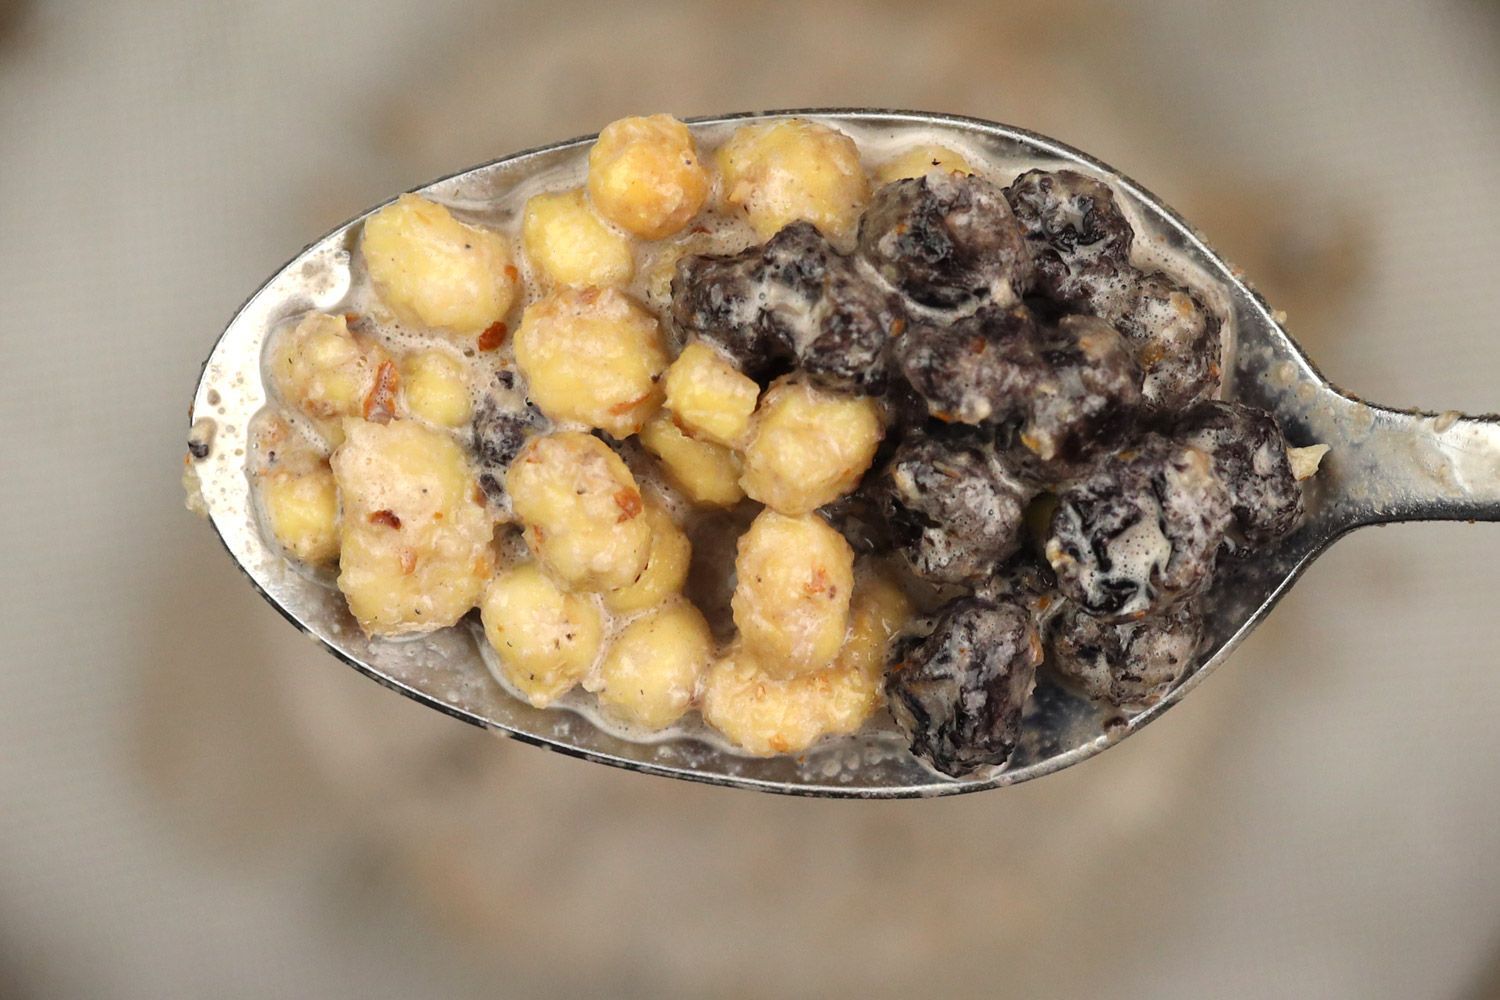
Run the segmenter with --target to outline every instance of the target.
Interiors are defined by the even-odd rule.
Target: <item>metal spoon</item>
[[[1018,783],[1073,765],[1115,744],[1165,712],[1227,658],[1310,563],[1335,540],[1356,527],[1405,520],[1500,520],[1500,418],[1396,410],[1366,403],[1328,383],[1285,331],[1265,302],[1178,216],[1142,187],[1101,162],[1046,137],[986,121],[938,114],[865,110],[804,110],[705,118],[690,122],[701,141],[713,145],[740,124],[797,115],[854,133],[862,144],[909,138],[947,140],[1003,162],[1078,169],[1109,181],[1145,240],[1169,249],[1215,288],[1232,330],[1224,394],[1272,411],[1292,443],[1330,445],[1320,473],[1308,483],[1307,518],[1295,533],[1247,559],[1224,559],[1208,602],[1207,636],[1196,668],[1158,704],[1139,712],[1124,712],[1087,701],[1042,678],[1027,710],[1022,741],[1004,770],[961,780],[938,776],[914,759],[889,725],[817,747],[798,758],[749,759],[729,752],[701,731],[646,744],[622,739],[595,725],[584,698],[571,708],[535,709],[506,693],[492,678],[469,631],[453,628],[417,641],[370,640],[359,632],[338,593],[292,568],[259,530],[245,470],[246,426],[267,400],[260,365],[265,336],[281,321],[311,309],[338,310],[351,285],[351,261],[363,215],[307,247],[248,299],[232,319],[204,366],[191,411],[199,442],[213,430],[213,444],[195,465],[209,517],[233,558],[271,605],[335,655],[382,684],[464,721],[568,754],[648,773],[766,791],[832,797],[891,798],[954,794]],[[579,175],[592,135],[521,153],[429,184],[421,192],[452,204],[484,204],[541,175]]]

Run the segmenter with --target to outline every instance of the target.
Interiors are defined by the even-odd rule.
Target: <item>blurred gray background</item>
[[[0,650],[0,998],[920,996],[1474,998],[1500,996],[1500,527],[1402,526],[1354,535],[1321,560],[1237,658],[1164,719],[1103,757],[1035,784],[958,800],[884,804],[786,800],[619,773],[495,739],[398,698],[314,650],[251,592],[204,524],[184,511],[178,482],[188,403],[201,360],[239,301],[306,241],[392,192],[510,150],[589,131],[624,113],[697,113],[807,105],[897,106],[961,112],[1028,126],[1087,149],[1148,183],[1247,270],[1332,378],[1378,401],[1483,410],[1500,407],[1500,8],[1490,2],[1020,0],[988,5],[936,2],[471,2],[0,2]]]

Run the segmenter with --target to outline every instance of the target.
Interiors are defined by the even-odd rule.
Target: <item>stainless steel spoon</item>
[[[470,632],[454,628],[419,641],[369,640],[356,628],[339,594],[291,567],[261,536],[245,470],[246,426],[267,400],[260,365],[266,335],[281,321],[310,309],[338,310],[351,287],[351,264],[363,215],[308,246],[245,302],[229,324],[203,368],[191,411],[198,441],[214,432],[207,456],[194,462],[208,515],[233,558],[271,605],[325,648],[366,675],[424,704],[481,727],[590,760],[654,774],[766,791],[832,797],[890,798],[956,794],[1011,784],[1046,775],[1100,753],[1161,715],[1224,661],[1319,553],[1354,527],[1406,520],[1500,520],[1500,418],[1397,410],[1366,403],[1328,383],[1283,329],[1268,306],[1183,220],[1138,184],[1097,160],[1046,137],[986,121],[938,114],[866,110],[800,110],[705,118],[691,122],[700,141],[713,145],[742,123],[798,115],[844,129],[865,144],[906,138],[945,139],[1003,162],[1079,169],[1111,183],[1145,240],[1169,249],[1215,288],[1232,330],[1224,394],[1272,411],[1294,445],[1322,443],[1330,447],[1319,474],[1308,483],[1308,515],[1298,531],[1247,560],[1224,559],[1211,596],[1206,641],[1197,667],[1159,703],[1140,712],[1123,712],[1083,700],[1043,678],[1027,710],[1021,744],[1003,771],[965,779],[943,779],[916,761],[889,726],[821,746],[797,758],[753,759],[730,753],[699,732],[648,743],[622,740],[593,723],[585,699],[568,708],[537,710],[505,693],[487,671]],[[452,204],[484,204],[537,177],[579,173],[592,135],[525,152],[426,185],[420,192]]]

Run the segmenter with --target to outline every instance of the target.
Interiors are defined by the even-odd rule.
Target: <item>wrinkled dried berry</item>
[[[1101,461],[1092,472],[1060,495],[1044,550],[1056,573],[1062,593],[1098,618],[1115,624],[1158,613],[1200,591],[1211,575],[1231,517],[1229,495],[1206,452],[1151,433],[1137,446]]]
[[[885,691],[893,718],[911,743],[911,751],[942,773],[959,778],[983,766],[1004,764],[1019,740],[1022,710],[1034,685],[1035,671],[1042,658],[1042,645],[1032,616],[1017,604],[962,597],[946,605],[929,625],[892,645]]]
[[[1270,413],[1239,403],[1209,401],[1198,404],[1180,419],[1175,437],[1211,454],[1215,472],[1226,486],[1237,525],[1248,541],[1263,542],[1282,536],[1294,528],[1303,511],[1302,490],[1292,474],[1285,439]]]
[[[1038,353],[1039,329],[1030,311],[1021,305],[999,310],[984,310],[948,325],[916,323],[897,339],[893,349],[895,362],[908,384],[924,399],[931,415],[943,421],[971,424],[1004,419],[1015,411],[1047,376]]]
[[[1221,361],[1220,319],[1190,290],[1157,272],[1140,277],[1128,305],[1115,324],[1133,345],[1144,373],[1143,398],[1149,406],[1167,410],[1181,408],[1212,392],[1219,385]]]
[[[1082,303],[1092,298],[1105,299],[1131,278],[1130,253],[1134,233],[1115,202],[1111,189],[1102,182],[1070,170],[1047,171],[1033,170],[1020,175],[1005,192],[1030,249],[1034,289],[1062,303]]]
[[[471,425],[473,448],[479,464],[479,484],[492,502],[503,505],[507,498],[504,484],[506,471],[529,437],[544,430],[548,425],[547,418],[526,398],[524,380],[511,369],[500,369],[476,408]]]
[[[922,177],[896,181],[877,190],[860,223],[857,251],[894,287],[918,304],[939,309],[972,309],[985,305],[1006,306],[1016,301],[1028,275],[1029,256],[1024,238],[1001,188],[977,176],[934,172]]]
[[[1044,463],[1064,463],[1073,466],[1120,442],[1129,430],[1141,400],[1141,371],[1126,341],[1105,321],[1089,316],[1066,316],[1048,333],[1041,347],[1041,358],[1048,372],[1046,380],[1025,400],[1025,420],[1019,439]]]
[[[1004,466],[991,445],[975,441],[948,440],[918,433],[905,439],[879,481],[883,508],[894,538],[915,575],[937,582],[972,583],[982,581],[1020,546],[1024,510],[1034,492]]]
[[[818,513],[843,536],[857,554],[866,555],[888,551],[896,546],[895,538],[882,509],[882,496],[874,484],[878,481],[871,477],[858,489],[835,500],[819,509]]]
[[[885,384],[887,344],[906,324],[895,298],[859,276],[851,259],[839,255],[811,223],[797,222],[784,228],[766,243],[762,251],[764,294],[762,321],[773,336],[788,346],[802,368],[825,379],[876,392]]]
[[[760,377],[788,352],[787,346],[770,333],[762,318],[765,291],[760,247],[756,246],[731,256],[688,256],[679,261],[671,286],[673,324],[684,337],[694,335],[719,347],[747,376]]]
[[[1047,638],[1050,665],[1062,676],[1079,687],[1089,697],[1107,700],[1117,705],[1149,705],[1159,700],[1184,674],[1194,661],[1202,636],[1202,621],[1191,604],[1179,606],[1160,616],[1122,624],[1106,624],[1068,604],[1048,623]]]

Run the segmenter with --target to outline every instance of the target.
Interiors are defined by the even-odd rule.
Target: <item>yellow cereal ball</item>
[[[300,561],[315,565],[331,562],[339,553],[338,519],[339,505],[333,472],[324,465],[303,471],[284,469],[272,472],[261,482],[261,494],[269,524],[277,541]]]
[[[458,222],[444,206],[409,193],[372,215],[364,224],[361,250],[371,279],[382,302],[404,323],[444,329],[460,335],[475,335],[503,318],[515,300],[518,276],[505,240],[497,233]]]
[[[742,487],[749,496],[784,514],[805,514],[853,490],[870,466],[883,433],[879,408],[872,398],[832,392],[800,378],[786,377],[773,384],[756,411],[743,453]]]
[[[465,366],[441,350],[418,351],[401,362],[401,395],[408,414],[443,427],[459,427],[468,423],[472,412],[472,403]]]
[[[422,633],[453,624],[473,607],[493,570],[492,529],[474,473],[462,449],[449,436],[413,421],[395,420],[380,424],[350,418],[343,421],[346,439],[330,460],[342,503],[339,586],[360,626],[371,635]]]
[[[495,651],[503,677],[536,707],[545,707],[581,681],[592,665],[601,645],[602,621],[599,610],[589,598],[562,592],[535,564],[527,563],[500,572],[489,585],[479,609],[486,638]]]
[[[692,135],[684,124],[666,113],[645,117],[626,117],[604,127],[589,154],[587,189],[594,206],[608,220],[646,241],[660,239],[682,230],[702,208],[711,186],[707,170],[700,164]]]
[[[544,569],[566,589],[603,591],[624,587],[637,580],[650,555],[652,530],[638,486],[625,463],[598,438],[578,432],[560,432],[531,438],[507,471],[506,483],[514,511],[524,525],[527,544]]]
[[[647,563],[637,578],[627,586],[604,592],[603,597],[606,608],[614,613],[627,614],[649,608],[680,592],[688,573],[691,557],[691,545],[687,536],[673,521],[669,513],[657,501],[647,498],[644,515],[653,532]]]
[[[960,153],[947,147],[934,144],[924,144],[909,148],[878,167],[875,172],[877,182],[883,185],[897,180],[922,177],[935,170],[952,173],[973,174],[975,170]]]
[[[705,722],[748,753],[762,756],[799,753],[826,736],[856,732],[882,703],[882,675],[839,664],[788,678],[766,669],[761,659],[742,647],[735,647],[711,665],[703,679],[700,710]]]
[[[913,608],[906,594],[890,577],[879,571],[867,571],[857,581],[851,604],[848,636],[835,661],[835,667],[844,667],[873,675],[878,680],[883,677],[885,655],[890,639],[912,618]]]
[[[845,539],[818,516],[786,517],[770,509],[762,511],[738,542],[735,590],[731,601],[733,617],[746,649],[763,661],[764,667],[774,673],[790,675],[818,670],[832,663],[846,637],[853,583],[853,553]]]
[[[660,404],[662,393],[655,379],[667,366],[667,356],[656,318],[619,289],[583,289],[561,288],[527,307],[515,339],[516,361],[529,382],[532,400],[546,415],[557,421],[577,421],[621,439],[635,433]]]
[[[844,133],[800,118],[771,123],[747,125],[736,131],[715,156],[723,181],[722,192],[727,205],[744,213],[761,239],[769,238],[789,223],[799,220],[809,221],[831,238],[853,229],[871,193],[854,141]]]
[[[694,437],[732,448],[737,447],[745,435],[760,392],[758,384],[740,372],[714,349],[702,343],[694,342],[686,347],[668,369],[663,379],[667,405],[675,416],[677,424]]]
[[[740,486],[741,464],[736,453],[722,446],[688,437],[675,424],[672,413],[660,409],[640,430],[640,439],[645,448],[661,461],[662,467],[672,485],[694,503],[723,507],[733,506],[745,497]]]
[[[393,394],[396,381],[395,370],[384,351],[377,344],[360,342],[349,332],[345,317],[310,312],[293,328],[277,333],[271,345],[269,368],[270,382],[282,400],[311,419],[330,446],[336,447],[342,440],[341,417],[364,416],[392,402],[384,398],[386,390]]]
[[[567,191],[538,194],[527,201],[523,214],[522,241],[527,258],[543,278],[550,283],[575,286],[622,286],[629,282],[635,269],[630,239],[607,227],[594,213],[580,189]]]
[[[662,729],[676,721],[687,711],[694,697],[698,681],[713,655],[713,641],[709,626],[697,608],[684,598],[657,608],[631,623],[615,640],[607,652],[600,671],[602,686],[597,693],[600,704],[613,714],[630,723],[652,730]]]

